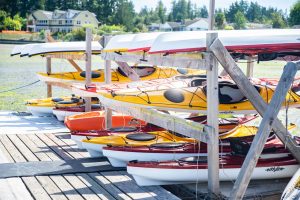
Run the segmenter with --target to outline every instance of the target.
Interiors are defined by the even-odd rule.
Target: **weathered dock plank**
[[[114,200],[115,198],[108,192],[95,181],[90,177],[87,174],[83,173],[80,173],[76,174],[79,179],[96,194],[103,200]]]
[[[61,160],[62,158],[54,151],[45,143],[36,135],[34,134],[27,134],[26,136],[34,143],[39,150],[47,155],[50,159],[51,160]]]
[[[21,154],[15,146],[10,140],[7,136],[8,135],[0,135],[0,139],[2,143],[5,147],[9,153],[11,157],[12,157],[15,162],[26,162],[26,161],[25,157]]]
[[[100,198],[78,178],[76,175],[72,174],[73,175],[63,175],[64,178],[71,184],[73,188],[75,188],[78,193],[84,198],[90,200],[100,200]]]
[[[60,189],[65,196],[69,199],[76,200],[83,200],[84,198],[77,192],[75,188],[73,188],[67,180],[62,176],[58,175],[53,175],[55,176],[50,176],[50,177]]]
[[[117,187],[104,176],[99,173],[88,173],[88,174],[92,179],[106,190],[115,198],[119,200],[129,200],[131,199],[128,195],[124,193]]]
[[[35,177],[22,177],[23,182],[25,183],[28,189],[35,199],[51,200],[51,197],[49,195],[40,184]]]
[[[67,198],[62,192],[50,178],[49,176],[36,176],[36,178],[40,183],[41,185],[47,192],[53,200],[67,200]]]
[[[46,145],[64,160],[69,160],[74,158],[64,150],[49,138],[46,135],[42,134],[37,134],[36,136],[40,138]]]
[[[156,199],[152,194],[146,191],[135,183],[133,180],[128,177],[125,176],[120,174],[120,172],[102,172],[104,173],[100,173],[104,176],[112,183],[118,187],[121,191],[125,193],[133,199],[143,199],[152,200]]]
[[[13,143],[19,151],[20,151],[27,161],[39,161],[39,160],[32,152],[16,135],[11,134],[6,136],[8,136],[8,137]]]
[[[29,193],[21,179],[22,178],[10,178],[6,179],[0,179],[0,199],[7,200],[33,200],[33,199],[30,193]]]

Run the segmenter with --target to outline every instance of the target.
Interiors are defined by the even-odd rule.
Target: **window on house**
[[[78,23],[80,26],[81,22],[82,21],[77,21],[77,25]]]
[[[62,25],[62,20],[59,20],[59,24]]]

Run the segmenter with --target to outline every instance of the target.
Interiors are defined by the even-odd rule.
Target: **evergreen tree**
[[[216,14],[215,21],[216,25],[218,29],[224,29],[225,25],[225,20],[226,22],[225,15],[223,12],[219,12]]]
[[[163,23],[161,24],[165,23],[166,19],[166,9],[163,4],[161,0],[158,2],[158,4],[156,8],[156,12],[159,18],[160,22],[161,23]]]
[[[300,0],[298,0],[293,6],[290,11],[289,20],[289,24],[290,22],[291,26],[296,25],[300,25]]]
[[[246,25],[246,19],[244,15],[241,11],[237,11],[237,12],[234,17],[234,28],[237,29],[244,29]]]

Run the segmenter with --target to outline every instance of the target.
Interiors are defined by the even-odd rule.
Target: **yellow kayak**
[[[53,108],[58,107],[56,108],[68,107],[72,107],[82,105],[85,103],[81,97],[74,96],[70,96],[68,97],[50,98],[40,99],[36,99],[28,100],[26,103],[27,110],[31,113],[36,116],[51,116],[53,113]],[[98,99],[96,99],[92,100],[93,105],[94,104],[98,103]]]
[[[202,70],[190,69],[179,69],[164,67],[137,66],[132,67],[140,77],[141,80],[145,80],[160,79],[169,78],[178,75],[197,75],[206,73]],[[85,82],[85,71],[82,72],[71,72],[53,73],[49,74],[41,72],[37,74],[40,80],[48,82]],[[127,77],[125,73],[119,68],[112,70],[112,76],[111,78],[112,82],[131,82],[131,79]],[[92,72],[92,82],[104,82],[104,70],[97,70]]]
[[[157,131],[159,132],[139,133],[121,134],[109,136],[90,138],[92,139],[85,139],[81,141],[84,143],[103,144],[103,145],[124,146],[124,145],[137,146],[149,145],[157,143],[176,142],[196,142],[198,141],[192,138],[187,138],[176,136],[172,134],[167,131]]]
[[[191,87],[173,88],[169,89],[151,90],[135,91],[133,92],[124,90],[111,92],[98,92],[98,96],[104,104],[112,100],[116,100],[118,104],[122,104],[124,106],[138,106],[143,107],[178,111],[193,112],[197,111],[202,113],[206,113],[207,107],[206,86],[197,85],[197,81],[194,81],[194,85]],[[247,114],[257,113],[256,111],[250,102],[233,82],[227,81],[219,81],[219,107],[220,113]],[[257,90],[266,103],[270,103],[272,97],[276,86],[270,86],[254,85]],[[286,97],[286,101],[290,107],[298,107],[300,102],[300,95],[299,91],[293,89],[289,91]]]

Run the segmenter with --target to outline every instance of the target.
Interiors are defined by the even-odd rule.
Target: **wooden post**
[[[251,77],[253,77],[254,63],[253,57],[251,56],[249,56],[247,60],[247,69],[246,76],[250,78]]]
[[[86,54],[85,52],[86,60],[86,74],[85,72],[86,77],[85,84],[87,88],[91,83],[91,57],[92,51],[91,47],[92,37],[92,30],[90,28],[86,28]],[[91,99],[90,97],[86,97],[85,100],[85,111],[87,112],[91,111]]]
[[[105,74],[105,84],[110,84],[111,82],[111,60],[105,60],[104,70]],[[112,127],[112,109],[105,107],[105,128],[108,129]],[[108,43],[111,38],[110,36],[103,36],[103,40],[102,44],[104,48]]]
[[[68,61],[78,72],[82,72],[83,71],[77,63],[72,59],[67,59]]]
[[[209,68],[207,71],[207,125],[213,128],[208,132],[209,142],[207,147],[208,149],[208,187],[209,193],[212,197],[214,194],[219,195],[219,136],[219,130],[218,117],[219,111],[218,106],[219,108],[218,87],[218,64],[216,59],[210,51],[210,46],[213,41],[218,37],[218,33],[207,33],[206,37],[207,45],[207,50],[209,58]]]
[[[209,23],[208,30],[213,30],[214,28],[215,19],[214,15],[215,11],[215,0],[210,0],[209,7]]]
[[[230,196],[230,199],[242,199],[249,183],[251,178],[252,173],[257,163],[259,157],[263,149],[269,135],[273,123],[273,119],[277,116],[288,91],[293,81],[296,74],[297,70],[295,63],[289,62],[285,67],[277,87],[269,105],[268,106],[257,133],[255,136],[248,153],[241,169]]]
[[[216,39],[210,47],[212,51],[215,55],[221,64],[234,81],[236,82],[239,88],[243,93],[249,100],[261,116],[263,117],[265,116],[265,112],[267,108],[267,104],[262,98],[257,91],[234,61],[219,39]],[[273,116],[273,122],[272,127],[274,131],[278,137],[286,146],[292,154],[297,160],[299,163],[300,159],[300,149],[296,143],[291,137],[284,126],[278,118]],[[299,68],[299,63],[296,63],[298,70]],[[244,187],[246,186],[241,186]]]
[[[47,74],[51,74],[51,57],[47,57],[46,55],[46,72]],[[46,83],[47,85],[47,95],[48,99],[50,97],[52,97],[52,85]],[[51,40],[50,30],[46,30],[45,33],[45,42],[48,43],[46,42],[51,42],[50,38]]]

